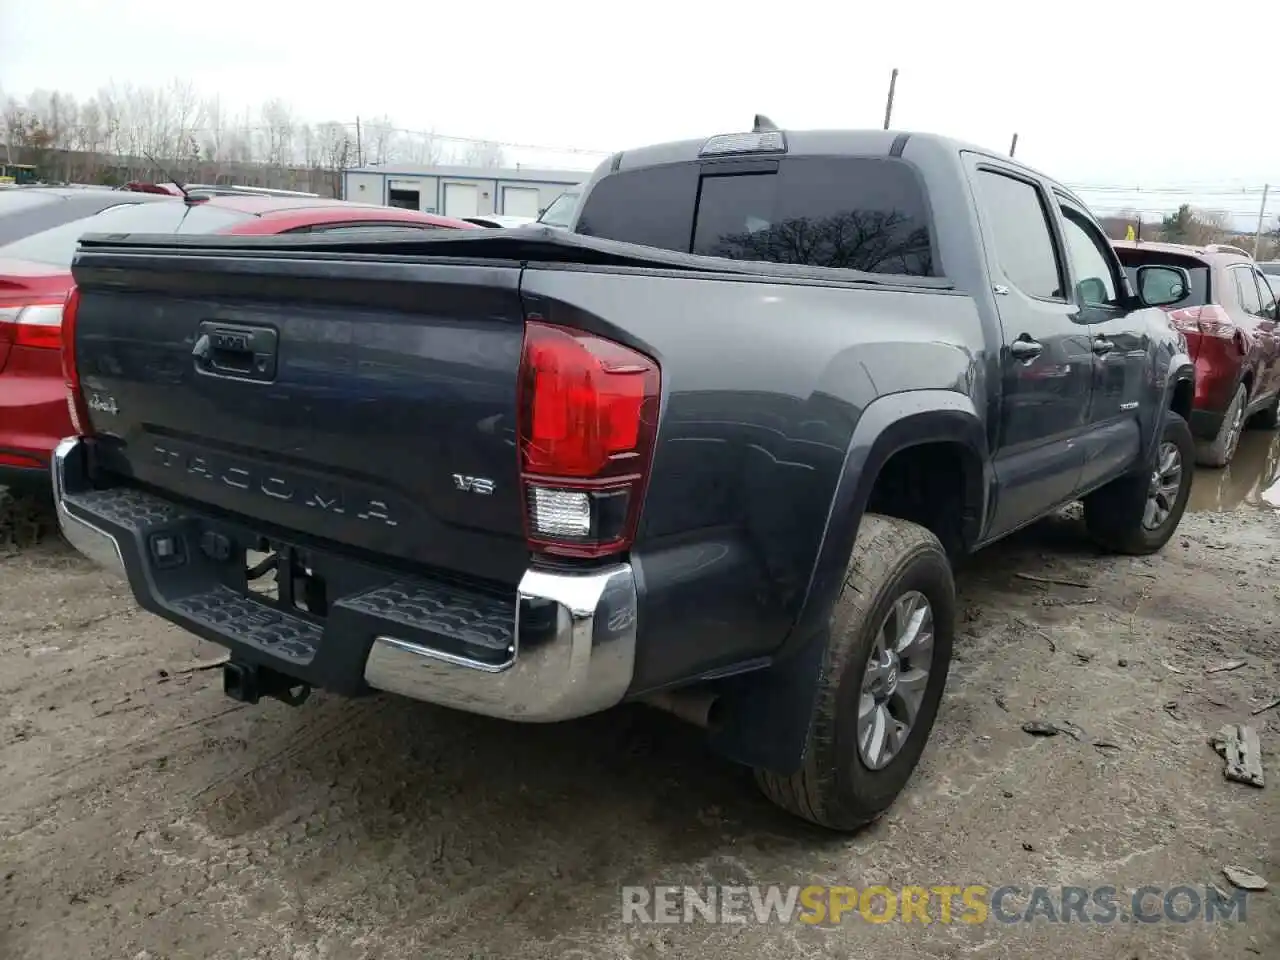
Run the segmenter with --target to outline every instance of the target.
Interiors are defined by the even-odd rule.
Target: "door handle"
[[[1094,354],[1100,355],[1104,355],[1110,352],[1114,347],[1114,343],[1102,337],[1096,337],[1092,342],[1092,350]]]
[[[1013,341],[1009,346],[1010,354],[1017,360],[1024,362],[1029,362],[1039,356],[1043,350],[1043,344],[1025,337]]]
[[[197,369],[203,374],[249,380],[269,382],[275,379],[277,364],[278,336],[274,329],[247,325],[225,325],[207,320],[200,324],[192,351],[192,356]]]

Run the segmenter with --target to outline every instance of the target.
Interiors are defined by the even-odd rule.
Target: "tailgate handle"
[[[204,374],[244,380],[269,382],[274,380],[276,372],[278,334],[273,328],[223,324],[213,321],[201,322],[192,353],[197,370]]]

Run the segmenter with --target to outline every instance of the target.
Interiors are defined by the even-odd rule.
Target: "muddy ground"
[[[1280,708],[1257,714],[1270,783],[1262,790],[1226,781],[1207,736],[1280,695],[1280,520],[1268,507],[1280,447],[1271,435],[1248,435],[1234,468],[1198,477],[1194,509],[1164,553],[1149,560],[1098,556],[1071,515],[1046,522],[976,558],[961,575],[963,631],[940,719],[920,770],[888,818],[852,838],[831,836],[786,818],[757,795],[746,773],[711,756],[681,722],[639,706],[560,726],[519,727],[390,698],[351,702],[319,694],[303,707],[238,705],[222,697],[218,671],[197,669],[219,653],[133,607],[124,589],[53,538],[0,562],[0,958],[159,958],[688,957],[716,960],[803,956],[1153,960],[1280,957]],[[1271,879],[1272,889],[1250,899],[1245,923],[873,925],[855,919],[835,928],[770,925],[623,925],[621,884],[1004,884],[1138,887],[1219,884],[1223,865],[1238,864]],[[1033,718],[1069,724],[1076,736],[1030,737],[1020,726]],[[1204,669],[1232,658],[1247,662],[1238,670],[1207,674]],[[1077,587],[1019,578],[1019,573],[1079,582]]]

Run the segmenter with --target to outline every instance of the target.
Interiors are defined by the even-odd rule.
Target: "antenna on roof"
[[[149,153],[144,153],[144,157],[149,160],[156,169],[171,182],[172,182],[182,195],[185,200],[190,199],[190,195],[184,184],[171,174]]]
[[[757,133],[768,131],[775,131],[779,130],[776,124],[766,116],[762,114],[756,114],[754,118],[753,132]]]

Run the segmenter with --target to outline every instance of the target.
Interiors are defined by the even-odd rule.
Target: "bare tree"
[[[342,171],[365,162],[384,164],[401,160],[421,165],[456,162],[491,168],[504,164],[502,145],[488,141],[467,141],[399,129],[389,115],[376,116],[360,125],[338,122],[306,123],[283,98],[271,98],[257,110],[231,113],[217,96],[205,97],[189,82],[179,80],[160,86],[109,83],[83,102],[60,91],[36,90],[23,97],[0,94],[0,160],[35,163],[44,177],[118,184],[126,180],[175,176],[197,181],[295,186],[340,194]]]
[[[463,164],[470,167],[492,168],[501,167],[505,161],[503,149],[499,144],[489,141],[472,141],[467,147],[463,155]]]
[[[24,134],[26,121],[26,114],[25,105],[15,97],[9,96],[3,100],[3,119],[6,153],[6,164],[15,162],[15,155],[25,144]]]
[[[320,165],[326,171],[332,195],[339,198],[342,194],[342,171],[346,169],[354,159],[354,143],[346,127],[342,124],[330,121],[318,125],[316,129],[317,154]]]
[[[443,157],[444,152],[440,141],[433,132],[420,132],[406,135],[402,138],[404,145],[404,159],[411,163],[429,166],[439,164]]]
[[[1196,245],[1225,242],[1231,237],[1233,230],[1230,216],[1220,211],[1209,211],[1197,209],[1193,211],[1193,219],[1187,235],[1187,242]]]
[[[169,154],[189,178],[198,168],[201,156],[198,134],[204,123],[203,103],[191,82],[175,81],[169,88],[173,129],[173,143]]]
[[[398,159],[398,140],[396,127],[390,117],[383,115],[372,119],[363,125],[362,137],[364,158],[361,162],[373,164],[383,164]]]
[[[226,158],[226,132],[227,118],[220,97],[215,96],[205,100],[202,105],[203,127],[199,134],[200,151],[204,166],[209,170],[208,179],[215,183],[219,182],[222,174],[222,166]]]
[[[273,98],[265,103],[260,111],[261,127],[261,140],[264,148],[261,154],[261,159],[270,166],[283,167],[293,161],[293,144],[296,122],[290,107],[281,99]]]

